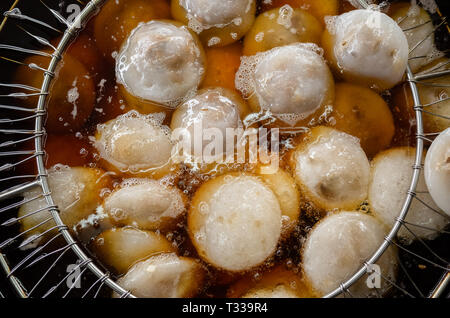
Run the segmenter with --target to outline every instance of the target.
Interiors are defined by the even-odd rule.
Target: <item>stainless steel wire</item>
[[[43,83],[41,89],[26,87],[19,84],[5,84],[11,87],[25,88],[31,91],[40,92],[38,103],[36,108],[35,127],[34,131],[10,130],[2,130],[3,133],[26,134],[32,134],[34,138],[35,149],[33,157],[35,159],[39,176],[36,180],[11,189],[6,190],[0,193],[0,199],[5,199],[16,196],[32,188],[41,187],[47,206],[44,210],[51,212],[51,218],[43,222],[53,221],[56,225],[46,232],[57,229],[66,242],[66,247],[52,252],[59,255],[31,290],[27,291],[14,274],[17,269],[25,263],[24,260],[13,269],[9,267],[6,256],[1,252],[0,257],[0,262],[10,282],[21,297],[30,297],[36,289],[60,260],[68,251],[72,251],[81,262],[79,267],[83,271],[88,270],[102,280],[102,286],[106,285],[119,295],[129,294],[105,274],[80,247],[71,235],[59,216],[59,212],[51,196],[44,161],[44,128],[45,102],[54,73],[62,54],[79,30],[77,25],[81,25],[97,12],[105,0],[93,0],[89,1],[73,23],[67,23],[55,10],[50,11],[61,22],[65,21],[67,28],[52,56],[48,67],[45,71]],[[8,18],[18,18],[34,22],[53,30],[57,30],[46,23],[23,15],[17,8],[18,1],[16,1],[12,9],[4,15]],[[53,287],[45,293],[43,297],[48,296],[66,280],[63,278]],[[18,236],[8,239],[0,245],[0,249],[13,242]],[[28,50],[12,46],[4,46],[4,48],[29,52]],[[10,169],[12,165],[0,166],[0,170]],[[40,39],[40,42],[49,42],[37,36],[32,37]],[[71,287],[64,296],[68,296]],[[38,239],[45,232],[34,238]]]
[[[27,214],[24,218],[46,210],[51,216],[36,227],[48,222],[52,224],[48,230],[23,242],[14,248],[23,249],[37,240],[46,233],[57,231],[50,240],[30,251],[13,265],[10,265],[8,254],[4,251],[24,235],[24,231],[8,238],[0,244],[0,264],[14,289],[20,297],[38,297],[38,291],[46,285],[50,275],[69,255],[77,261],[77,265],[54,281],[51,288],[39,293],[40,297],[51,297],[66,282],[68,277],[78,270],[82,276],[90,273],[95,277],[79,297],[98,297],[104,288],[108,288],[120,297],[134,297],[130,292],[117,285],[107,272],[102,269],[83,249],[72,236],[60,217],[58,209],[53,200],[44,163],[44,146],[45,136],[44,117],[46,113],[45,104],[56,67],[60,61],[62,54],[78,33],[78,25],[82,25],[99,10],[106,0],[92,0],[86,3],[83,9],[74,22],[70,24],[56,11],[43,2],[42,4],[59,23],[58,28],[48,23],[21,13],[18,7],[21,1],[15,0],[0,26],[0,33],[8,20],[25,21],[54,32],[62,33],[62,37],[57,47],[52,46],[48,40],[19,25],[20,29],[28,36],[42,45],[53,48],[52,55],[39,51],[0,43],[0,49],[43,55],[49,58],[49,66],[43,70],[43,82],[41,88],[25,86],[19,83],[0,83],[0,87],[21,90],[0,96],[12,100],[29,96],[38,96],[37,108],[29,109],[14,105],[13,101],[6,105],[0,105],[0,109],[21,113],[20,118],[1,118],[0,124],[10,124],[5,128],[0,127],[0,134],[8,136],[7,140],[0,142],[0,158],[20,157],[17,162],[12,163],[8,162],[0,166],[0,172],[9,170],[31,160],[35,161],[38,173],[25,175],[10,175],[0,180],[0,185],[17,179],[20,183],[0,192],[0,201],[5,203],[0,208],[0,216],[34,200],[45,199],[45,207]],[[424,134],[422,113],[427,112],[426,108],[434,104],[421,105],[418,87],[423,81],[443,76],[450,75],[450,69],[442,68],[433,69],[424,74],[414,74],[408,66],[406,79],[412,94],[416,119],[416,154],[411,183],[402,208],[394,225],[380,247],[353,276],[325,297],[335,297],[339,295],[352,298],[349,288],[366,274],[369,266],[375,263],[392,244],[404,252],[414,256],[443,271],[442,277],[431,291],[422,291],[414,282],[403,263],[399,261],[399,266],[411,283],[415,293],[423,297],[439,297],[450,281],[448,260],[442,258],[422,240],[417,240],[431,253],[432,259],[424,257],[396,241],[396,236],[401,227],[408,228],[414,235],[413,225],[404,221],[413,200],[420,200],[415,193],[422,168],[422,157],[425,143],[432,141],[436,134]],[[18,273],[40,263],[46,263],[46,270],[32,286],[24,287]],[[30,141],[34,142],[34,149],[27,151],[18,151],[8,150],[9,147]],[[11,200],[32,189],[41,189],[41,194],[27,199]],[[413,296],[411,292],[383,275],[383,279],[407,296]],[[30,120],[34,121],[34,129],[14,128],[17,124]],[[4,220],[0,227],[14,226],[20,220],[15,217]],[[62,293],[60,297],[69,297],[74,290],[74,284]],[[55,248],[52,244],[63,238],[64,244]],[[361,7],[367,7],[368,3],[364,0],[356,0]],[[11,63],[21,63],[11,59]],[[445,102],[445,98],[435,103]],[[442,235],[449,234],[445,230]],[[443,18],[441,24],[446,22]],[[76,280],[82,279],[78,276]]]

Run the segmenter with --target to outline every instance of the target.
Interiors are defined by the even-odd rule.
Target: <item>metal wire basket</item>
[[[53,1],[52,5],[42,2],[27,3],[15,0],[4,14],[5,18],[0,26],[0,36],[1,64],[6,77],[0,80],[0,170],[0,265],[6,273],[6,279],[20,297],[89,297],[110,296],[113,291],[121,297],[134,297],[131,293],[116,284],[105,269],[74,239],[60,218],[58,208],[53,201],[44,162],[46,133],[44,128],[45,103],[56,68],[61,59],[62,54],[80,30],[78,26],[83,25],[98,11],[106,0],[76,1],[83,9],[74,21],[70,22],[57,10],[62,1]],[[418,88],[422,81],[450,74],[449,69],[434,69],[429,73],[416,75],[408,68],[406,78],[413,96],[417,123],[416,138],[416,155],[411,184],[396,222],[384,242],[378,249],[351,278],[326,297],[334,297],[339,295],[350,296],[349,287],[365,274],[368,266],[375,263],[390,245],[395,245],[406,257],[399,263],[405,282],[397,283],[383,277],[396,291],[395,295],[430,297],[440,297],[450,281],[449,261],[438,255],[444,252],[448,258],[448,231],[442,231],[440,246],[417,238],[416,247],[404,246],[395,239],[400,227],[406,227],[412,234],[414,226],[404,221],[412,202],[419,199],[415,193],[422,166],[422,157],[425,143],[431,142],[436,134],[425,134],[423,130],[422,113],[427,111],[421,103]],[[56,234],[46,243],[36,248],[23,251],[24,246],[33,242],[21,240],[26,232],[18,232],[17,208],[28,202],[45,198],[46,208],[27,214],[21,218],[47,211],[52,215],[36,227],[52,223],[51,228],[33,239],[52,231]],[[24,64],[13,57],[17,54],[36,54],[48,57],[49,63],[47,68],[41,69],[43,78],[42,87],[33,87],[11,82],[7,75],[15,64]],[[422,273],[422,280],[427,280],[426,291],[417,283],[417,275],[410,273],[411,267],[404,264],[405,260],[410,263],[416,261],[429,265],[430,273]],[[6,29],[15,25],[28,40],[26,44],[16,45]],[[34,109],[19,107],[17,100],[27,96],[39,96],[38,103]],[[37,174],[24,175],[15,173],[13,169],[33,161],[37,169]],[[22,199],[21,193],[40,187],[42,194],[30,199]],[[435,31],[445,29],[450,34],[445,18],[441,15],[436,24]],[[59,44],[54,48],[47,39],[58,33],[63,34]],[[34,146],[27,150],[17,150],[18,146],[31,142]],[[36,44],[52,49],[51,55],[37,48]],[[0,284],[0,298],[6,296],[6,288]],[[357,0],[362,7],[368,6],[365,0]],[[55,242],[62,239],[65,244],[55,247]],[[82,280],[82,288],[74,288]],[[27,10],[28,5],[39,9]],[[73,276],[72,284],[65,283]],[[35,65],[29,64],[30,69],[36,69]],[[9,57],[3,52],[12,52]]]

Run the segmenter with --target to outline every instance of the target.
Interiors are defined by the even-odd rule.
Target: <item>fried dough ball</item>
[[[287,236],[293,229],[298,222],[300,214],[300,193],[294,178],[286,171],[280,168],[275,170],[270,166],[260,164],[256,167],[255,172],[271,189],[278,199],[280,205],[282,216],[282,222],[283,226],[282,231],[282,236]]]
[[[388,105],[377,93],[365,87],[347,83],[338,83],[336,86],[336,95],[333,110],[334,126],[332,127],[356,137],[360,139],[361,146],[364,150],[370,159],[380,151],[389,146],[395,133],[395,129],[393,117]]]
[[[156,254],[176,252],[176,248],[163,236],[154,232],[140,230],[130,227],[115,228],[105,231],[95,238],[90,248],[103,264],[114,269],[118,274],[126,273],[131,266],[138,262]]]
[[[254,289],[249,291],[249,292],[242,296],[242,298],[300,298],[294,291],[289,288],[289,286],[283,285],[277,285],[277,286],[265,288]]]
[[[329,215],[317,224],[308,235],[302,251],[302,265],[305,278],[320,297],[332,292],[359,270],[363,265],[375,252],[383,242],[387,229],[373,217],[364,213],[345,211]],[[391,286],[382,277],[387,278],[391,281],[395,279],[395,270],[397,262],[396,252],[391,246],[376,263],[381,268],[381,285],[379,290],[382,294]],[[365,284],[368,277],[364,276],[350,287],[349,291],[353,297],[364,297],[376,293]]]
[[[199,35],[204,45],[209,47],[218,46],[224,46],[237,41],[245,35],[254,22],[256,9],[256,0],[171,0],[171,6],[172,16],[177,20],[186,24]]]
[[[190,166],[198,165],[201,172],[206,172],[216,169],[218,164],[223,164],[228,156],[234,156],[237,147],[235,139],[227,138],[227,134],[231,132],[236,133],[240,128],[241,132],[238,136],[238,143],[243,134],[243,120],[250,111],[247,105],[237,93],[223,88],[211,88],[201,90],[196,96],[188,100],[177,108],[172,117],[171,126],[174,135],[179,133],[183,143],[180,147],[181,159]],[[210,149],[212,144],[217,145],[214,149]],[[209,133],[214,133],[214,136],[209,136]]]
[[[94,27],[94,35],[96,43],[99,49],[111,64],[114,58],[112,53],[117,53],[122,45],[133,29],[135,29],[141,22],[145,23],[155,19],[168,19],[170,16],[170,8],[166,0],[113,0],[105,3],[97,16],[93,19]]]
[[[224,47],[216,47],[206,48],[205,51],[207,63],[206,71],[204,79],[201,85],[202,88],[215,87],[221,87],[236,91],[235,82],[235,77],[240,65],[240,59],[242,55],[242,45],[239,41]]]
[[[450,88],[446,86],[450,80],[450,76],[441,76],[433,79],[421,80],[417,84],[420,100],[424,110],[422,114],[424,130],[425,133],[439,133],[449,127],[450,123],[448,116],[450,113],[450,100],[446,100],[450,95]],[[393,101],[395,106],[394,110],[398,111],[397,119],[399,124],[406,129],[411,129],[411,126],[415,126],[416,122],[414,106],[414,100],[408,83],[393,90]],[[423,75],[431,73],[444,71],[449,69],[450,58],[441,58],[429,64],[420,70],[419,74]],[[413,128],[412,137],[415,138],[415,131]]]
[[[313,297],[312,291],[306,285],[300,273],[296,274],[292,271],[285,268],[285,267],[281,265],[263,272],[258,280],[255,280],[254,275],[249,274],[235,283],[231,285],[227,291],[227,298],[236,298],[240,297],[245,298],[304,298]]]
[[[286,5],[280,8],[268,11],[258,16],[252,27],[245,37],[244,42],[244,47],[243,51],[244,55],[253,55],[259,52],[267,51],[273,48],[299,42],[320,44],[323,26],[314,16],[303,10],[297,9],[293,9],[290,5]]]
[[[438,136],[433,142],[427,153],[424,166],[424,174],[427,187],[435,203],[450,217],[450,195],[449,197],[450,189],[450,128],[448,128]]]
[[[96,237],[97,237],[102,233],[112,229],[115,227],[109,215],[104,212],[103,208],[100,204],[96,209],[95,212],[80,220],[73,228],[77,236],[78,241],[87,246],[93,242]],[[112,190],[108,189],[105,189],[102,198],[108,194]]]
[[[411,88],[408,82],[398,86],[391,90],[391,96],[390,107],[394,120],[396,131],[391,145],[400,146],[414,145],[416,138],[416,116],[414,108],[410,106],[414,104],[411,92]]]
[[[47,117],[45,128],[50,133],[62,134],[71,132],[75,132],[81,128],[89,117],[93,109],[95,101],[95,85],[91,75],[84,65],[71,55],[65,54],[62,61],[57,67],[53,81],[53,85],[49,88],[49,94],[46,101]],[[31,70],[28,65],[36,66],[47,69],[51,58],[35,55],[33,55],[24,60],[25,64],[18,67],[14,76],[14,82],[40,89],[43,83],[44,73],[40,70]],[[38,101],[38,96],[31,96],[22,100],[26,106],[36,108]]]
[[[199,188],[193,197],[188,215],[188,227],[189,235],[200,257],[215,267],[232,272],[245,271],[260,265],[275,252],[280,237],[282,226],[282,218],[280,205],[276,196],[271,188],[256,176],[241,174],[227,174],[208,181]]]
[[[128,179],[122,182],[121,187],[112,192],[104,201],[103,206],[104,210],[110,217],[113,223],[120,225],[128,225],[146,230],[157,230],[166,231],[176,228],[177,224],[184,213],[187,200],[184,195],[178,188],[164,184],[161,180],[141,179]]]
[[[172,173],[176,173],[178,166],[172,160],[172,152],[173,144],[171,140],[171,132],[169,127],[161,124],[164,117],[157,114],[142,115],[135,111],[131,111],[104,124],[98,125],[94,143],[94,146],[98,151],[101,162],[107,170],[112,171],[130,176],[143,176],[158,179]]]
[[[325,55],[337,75],[346,81],[360,84],[380,91],[391,88],[401,81],[406,70],[409,50],[407,38],[395,21],[385,14],[377,11],[360,9],[352,11],[330,19],[327,24],[327,30],[323,33],[322,46],[325,50]]]
[[[70,167],[57,164],[48,170],[48,181],[52,197],[59,210],[59,214],[63,222],[72,231],[79,221],[94,213],[97,207],[101,203],[103,190],[110,186],[110,179],[101,170],[97,169],[78,167]],[[25,236],[30,240],[50,229],[56,225],[54,221],[50,221],[34,229],[31,229],[52,216],[48,210],[44,210],[33,214],[29,214],[49,206],[46,202],[45,198],[39,197],[43,192],[39,189],[35,189],[24,193],[24,199],[27,200],[37,198],[21,206],[18,213],[18,218],[23,218],[20,220],[21,226],[21,232],[30,230]],[[50,238],[54,235],[55,231],[51,231],[44,234],[45,235],[33,244],[38,244]]]
[[[441,76],[437,78],[420,81],[424,84],[418,84],[418,89],[421,103],[424,107],[424,112],[422,112],[424,129],[424,133],[439,133],[450,127],[450,119],[448,119],[450,112],[450,87],[447,87],[450,80],[450,76]],[[443,67],[446,63],[450,62],[450,59],[446,58],[442,58],[427,66],[421,70],[421,73],[434,72],[434,70],[439,71],[445,70],[449,66]],[[411,103],[410,108],[413,108],[413,103]]]
[[[293,8],[299,8],[305,10],[313,15],[323,24],[325,24],[325,17],[329,16],[338,15],[339,3],[343,1],[335,0],[287,0],[272,0],[268,1],[263,1],[262,8],[263,6],[263,10],[268,10],[286,5],[289,5]]]
[[[319,52],[319,48],[313,44],[298,43],[275,48],[269,51],[242,58],[241,66],[236,75],[236,86],[248,101],[254,112],[269,111],[276,117],[288,125],[293,126],[332,102],[334,98],[334,80],[328,67]]]
[[[141,25],[134,29],[121,49],[116,60],[116,75],[117,81],[121,86],[121,92],[130,106],[145,113],[156,112],[169,108],[174,108],[186,98],[195,93],[203,78],[205,71],[205,57],[203,49],[195,34],[185,26],[178,22],[166,20],[155,20]]]
[[[422,8],[416,4],[406,3],[400,3],[396,7],[390,15],[399,25],[403,29],[408,41],[410,54],[409,55],[410,60],[409,64],[413,72],[417,71],[423,66],[429,63],[435,55],[436,50],[434,42],[434,27],[430,15]]]
[[[139,298],[183,298],[194,297],[199,291],[203,283],[205,272],[200,263],[193,259],[185,257],[180,257],[173,253],[162,253],[137,263],[123,276],[116,282],[123,288],[129,291],[135,296]],[[116,293],[112,297],[119,297]]]
[[[369,203],[374,215],[389,227],[392,227],[400,213],[404,203],[409,189],[413,174],[413,167],[415,159],[415,149],[408,147],[400,147],[391,149],[378,154],[372,162],[371,175],[371,180],[369,188]],[[439,231],[443,229],[448,223],[449,219],[438,213],[432,210],[417,199],[413,199],[411,206],[405,219],[407,228],[401,227],[397,235],[407,243],[409,243],[417,237],[421,238],[432,239],[436,237]],[[421,174],[416,191],[417,198],[424,202],[436,211],[440,210],[426,190],[426,186],[423,174]]]
[[[357,138],[329,127],[318,126],[312,129],[292,152],[289,164],[303,195],[317,207],[324,210],[341,209],[355,209],[366,199],[369,181],[370,165],[366,155],[361,147]]]

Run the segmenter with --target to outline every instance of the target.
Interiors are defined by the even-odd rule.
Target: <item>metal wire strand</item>
[[[56,285],[52,287],[44,294],[42,298],[45,298],[52,294],[52,293],[60,287],[63,282],[66,282],[69,277],[76,271],[81,268],[82,268],[92,261],[88,259],[89,260],[85,260],[78,264],[63,277]],[[73,288],[74,284],[69,288],[69,293]],[[80,279],[78,278],[82,275],[78,275],[76,279]]]
[[[69,245],[67,246],[66,246],[58,256],[55,261],[54,261],[40,278],[36,284],[33,287],[28,294],[29,298],[37,288],[44,280],[47,276],[52,270],[52,269],[56,267],[57,264],[67,252],[71,250],[71,246]]]
[[[445,265],[449,263],[432,250],[425,242],[422,238],[417,235],[403,222],[404,229],[405,228],[406,228],[408,232],[412,234],[418,242],[419,242],[437,259]]]
[[[421,298],[424,298],[425,296],[423,293],[412,278],[402,261],[398,255],[397,256],[397,263],[398,263],[400,268],[403,272],[413,287],[419,294]]]
[[[22,13],[19,8],[15,8],[11,10],[4,13],[4,16],[9,18],[13,18],[21,20],[26,20],[36,24],[44,27],[52,31],[55,31],[61,34],[63,33],[62,31],[42,21],[33,18],[23,14]]]
[[[57,235],[56,235],[50,239],[44,244],[40,246],[39,246],[24,258],[16,265],[12,268],[10,273],[8,275],[12,275],[25,264],[26,264],[26,262],[30,260],[37,255],[58,238],[62,236],[59,232]]]
[[[438,264],[430,260],[425,257],[423,257],[418,254],[395,242],[393,242],[397,247],[411,255],[416,257],[428,263],[433,266],[441,269],[445,271],[449,271],[449,269]]]
[[[92,291],[97,284],[100,284],[99,289],[102,287],[105,281],[105,280],[109,278],[109,273],[107,273],[102,277],[98,278],[95,282],[94,281],[81,297],[82,298],[86,298],[88,294]],[[99,291],[97,289],[97,292],[93,295],[97,295]]]

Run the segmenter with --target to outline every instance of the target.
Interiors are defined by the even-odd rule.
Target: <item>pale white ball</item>
[[[369,189],[369,203],[374,216],[378,218],[389,227],[393,226],[399,216],[408,193],[413,175],[413,168],[415,160],[415,149],[407,147],[392,148],[377,155],[372,162],[371,175],[371,179]],[[413,199],[405,220],[407,229],[403,226],[398,232],[398,236],[409,243],[417,237],[421,238],[432,239],[448,224],[449,219],[439,214],[443,213],[435,203],[427,190],[423,173],[420,176],[416,191],[417,198]]]
[[[442,210],[450,217],[450,128],[448,128],[437,137],[433,142],[427,153],[424,166],[424,174],[427,187],[434,201],[439,207]]]

